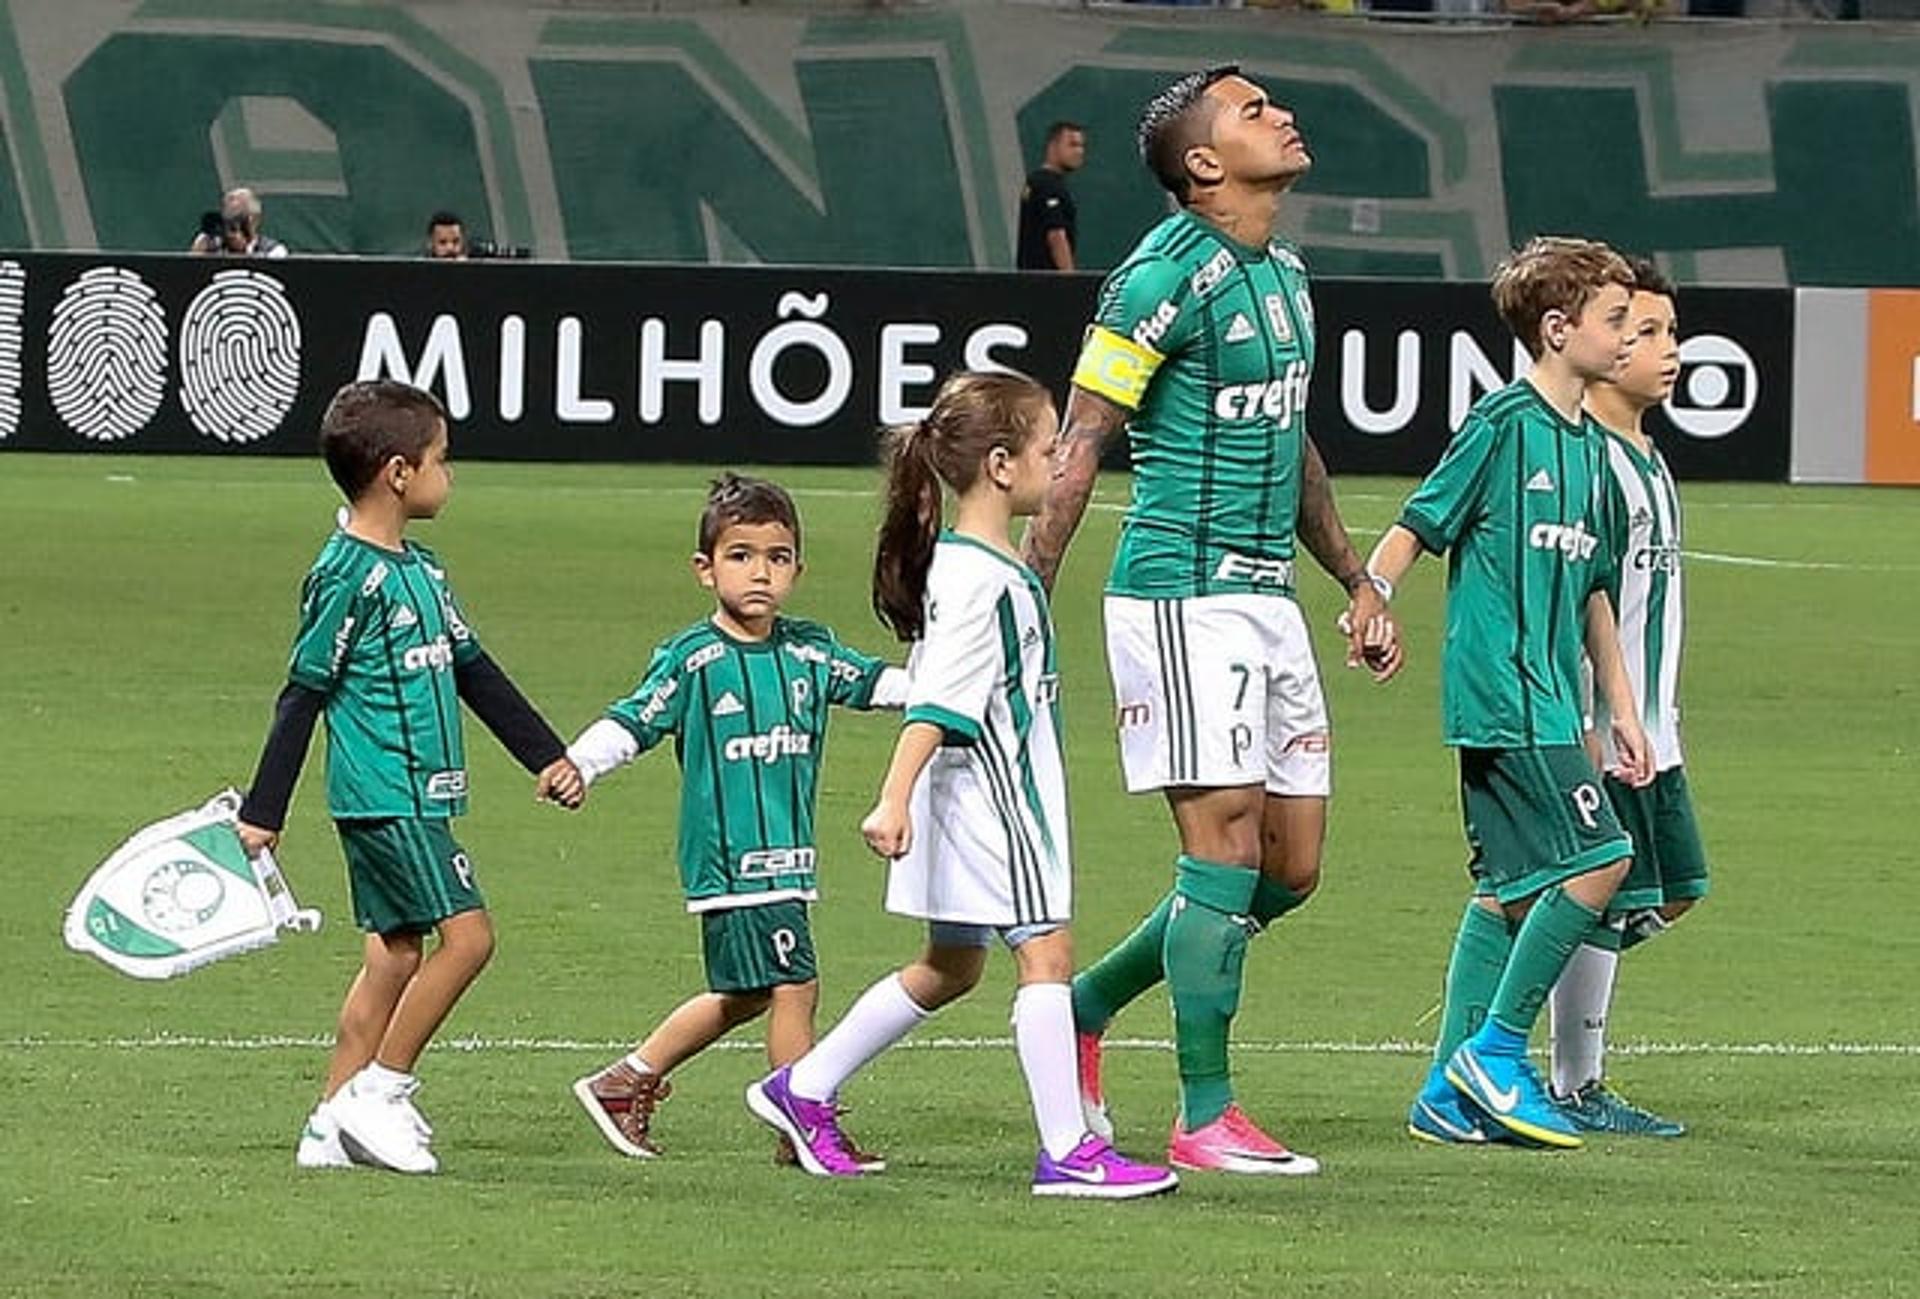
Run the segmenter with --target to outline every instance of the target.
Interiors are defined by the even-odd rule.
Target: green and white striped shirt
[[[1609,429],[1606,440],[1612,490],[1619,515],[1625,520],[1626,543],[1619,570],[1618,613],[1619,635],[1624,661],[1654,754],[1656,770],[1664,771],[1683,765],[1678,690],[1684,624],[1680,505],[1675,482],[1663,458],[1650,443],[1646,454]],[[1616,760],[1610,729],[1604,722],[1604,700],[1596,700],[1597,722],[1609,764]]]
[[[926,583],[926,630],[911,652],[905,720],[940,726],[944,741],[915,785],[909,804],[914,830],[909,850],[890,869],[886,905],[891,912],[937,921],[997,926],[1066,921],[1071,915],[1071,871],[1054,634],[1045,593],[1035,573],[1015,559],[969,537],[947,531],[939,540]]]

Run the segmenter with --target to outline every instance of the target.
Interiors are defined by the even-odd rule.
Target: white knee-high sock
[[[794,1093],[807,1100],[829,1101],[845,1081],[885,1049],[906,1036],[931,1014],[914,1002],[895,971],[871,986],[823,1038],[790,1068],[789,1083]]]
[[[1551,993],[1551,1048],[1553,1092],[1564,1097],[1603,1077],[1607,1025],[1620,953],[1584,943],[1569,961]]]
[[[1015,1042],[1043,1147],[1054,1159],[1064,1158],[1087,1136],[1078,1090],[1071,985],[1064,983],[1039,983],[1020,986],[1014,999],[1013,1024]]]

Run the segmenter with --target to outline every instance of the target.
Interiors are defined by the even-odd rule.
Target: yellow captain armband
[[[1088,326],[1072,380],[1073,384],[1105,398],[1130,411],[1138,409],[1149,381],[1164,359],[1162,355],[1098,324]]]

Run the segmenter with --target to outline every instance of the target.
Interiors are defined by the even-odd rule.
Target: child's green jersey
[[[830,705],[870,708],[886,663],[843,646],[829,627],[781,616],[764,642],[739,641],[705,619],[662,643],[635,691],[610,705],[605,716],[627,730],[643,752],[672,736],[682,773],[678,859],[689,910],[696,912],[817,897],[814,813]]]
[[[1405,505],[1400,520],[1431,551],[1450,554],[1441,693],[1447,744],[1466,747],[1515,748],[1580,744],[1583,730],[1581,667],[1587,598],[1614,581],[1625,536],[1611,483],[1606,434],[1589,416],[1569,424],[1529,382],[1520,380],[1477,401],[1442,458]]]
[[[461,614],[438,559],[425,547],[408,540],[395,552],[336,530],[324,545],[304,581],[299,623],[288,671],[290,681],[326,696],[328,807],[334,818],[447,818],[466,811],[467,784],[455,666],[478,657],[482,647]]]

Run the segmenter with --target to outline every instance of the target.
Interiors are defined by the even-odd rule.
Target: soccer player
[[[1631,848],[1582,743],[1581,646],[1591,660],[1597,687],[1612,706],[1617,775],[1635,787],[1650,779],[1648,741],[1633,705],[1609,591],[1621,545],[1620,522],[1608,488],[1608,438],[1580,405],[1588,385],[1611,375],[1623,357],[1633,276],[1626,263],[1603,243],[1535,238],[1499,266],[1492,283],[1494,306],[1534,361],[1525,377],[1477,401],[1445,453],[1375,548],[1367,567],[1391,591],[1425,550],[1450,555],[1441,689],[1446,743],[1458,750],[1462,803],[1474,888],[1455,940],[1435,1061],[1408,1117],[1411,1135],[1440,1143],[1474,1143],[1507,1138],[1544,1146],[1578,1147],[1582,1140],[1527,1061],[1527,1039],[1549,990],[1576,949],[1593,932],[1628,867]]]
[[[1617,816],[1635,842],[1633,865],[1610,905],[1607,924],[1595,929],[1564,970],[1551,995],[1552,1090],[1570,1120],[1583,1130],[1666,1137],[1683,1136],[1685,1125],[1629,1103],[1605,1083],[1604,1065],[1606,1028],[1621,951],[1665,931],[1708,892],[1708,867],[1688,792],[1679,728],[1678,684],[1684,621],[1681,554],[1681,511],[1674,477],[1643,426],[1644,414],[1668,398],[1679,371],[1679,335],[1672,285],[1649,260],[1634,258],[1627,359],[1620,371],[1586,389],[1586,409],[1605,431],[1614,508],[1626,519],[1626,549],[1619,575],[1619,636],[1637,713],[1648,731],[1656,774],[1652,785],[1637,790],[1609,774],[1603,785]],[[1607,766],[1618,760],[1602,710],[1590,735],[1601,744],[1600,761]]]
[[[1328,719],[1310,639],[1294,594],[1296,538],[1348,592],[1349,664],[1365,655],[1383,681],[1400,665],[1392,621],[1341,523],[1323,461],[1307,434],[1305,408],[1315,351],[1313,311],[1304,261],[1274,230],[1282,198],[1312,163],[1293,115],[1231,66],[1182,77],[1147,104],[1137,135],[1143,160],[1181,207],[1149,232],[1105,283],[1075,371],[1065,422],[1061,471],[1023,546],[1028,563],[1050,586],[1093,488],[1103,445],[1124,426],[1129,434],[1134,489],[1105,591],[1106,640],[1127,790],[1163,792],[1180,837],[1173,887],[1133,933],[1073,982],[1083,1101],[1094,1130],[1111,1134],[1100,1081],[1100,1038],[1117,1012],[1165,976],[1173,1004],[1181,1093],[1168,1156],[1178,1167],[1255,1174],[1311,1174],[1319,1165],[1263,1132],[1235,1103],[1226,1050],[1249,939],[1307,900],[1319,881],[1330,774]]]
[[[286,684],[237,828],[250,854],[276,844],[316,720],[324,710],[327,723],[327,798],[344,849],[356,921],[365,932],[363,961],[342,1005],[323,1099],[308,1119],[295,1156],[300,1167],[335,1167],[359,1161],[406,1174],[436,1172],[430,1128],[414,1105],[416,1060],[437,1028],[492,955],[493,930],[470,858],[450,834],[450,819],[466,810],[468,786],[459,713],[463,701],[531,773],[547,797],[577,807],[585,789],[560,740],[481,646],[450,590],[436,554],[403,535],[410,521],[437,517],[451,491],[446,414],[434,396],[401,383],[353,382],[337,391],[322,419],[320,444],[329,472],[348,501],[343,523],[326,541],[306,578]],[[431,955],[422,955],[428,930],[440,938]]]
[[[817,898],[814,811],[830,707],[900,707],[906,696],[906,672],[843,646],[830,628],[780,613],[802,571],[800,520],[787,491],[764,479],[727,474],[713,483],[700,518],[692,572],[715,597],[714,613],[662,642],[638,686],[582,732],[567,752],[588,785],[671,737],[682,773],[678,855],[687,911],[700,916],[708,990],[683,1002],[632,1052],[573,1084],[577,1099],[611,1146],[625,1155],[644,1159],[661,1153],[651,1131],[656,1106],[669,1095],[671,1071],[733,1029],[771,1010],[765,1050],[775,1068],[795,1060],[811,1045],[819,984],[807,905]],[[875,1156],[862,1156],[871,1171],[883,1166]]]
[[[994,937],[1012,950],[1018,970],[1013,1033],[1041,1141],[1030,1189],[1037,1196],[1124,1199],[1173,1190],[1175,1173],[1125,1159],[1085,1127],[1075,1086],[1069,922],[1072,889],[1053,626],[1040,580],[1019,559],[1010,534],[1011,519],[1037,511],[1045,495],[1057,440],[1057,419],[1046,391],[1023,375],[960,373],[944,382],[926,419],[889,435],[887,505],[877,550],[873,588],[875,609],[902,639],[913,642],[906,716],[878,801],[860,828],[870,847],[890,860],[887,910],[928,922],[927,941],[920,959],[874,984],[810,1052],[747,1089],[748,1108],[792,1140],[804,1169],[820,1177],[861,1175],[837,1121],[835,1094],[859,1068],[979,981]],[[942,483],[957,497],[952,528],[942,531]]]

